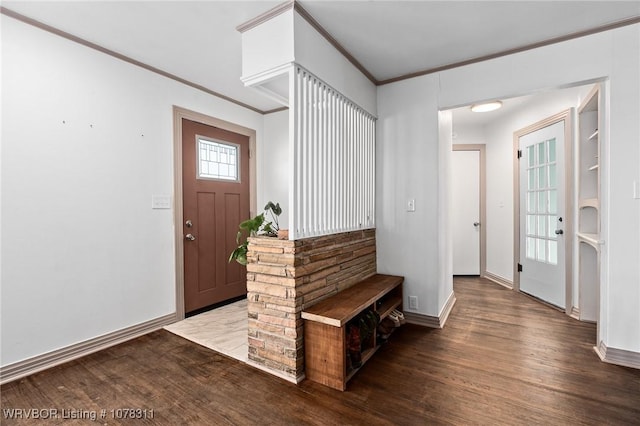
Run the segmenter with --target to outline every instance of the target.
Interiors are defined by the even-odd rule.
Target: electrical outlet
[[[410,212],[415,212],[415,199],[411,199],[407,201],[407,211]]]
[[[418,300],[417,296],[409,296],[409,309],[418,309]]]

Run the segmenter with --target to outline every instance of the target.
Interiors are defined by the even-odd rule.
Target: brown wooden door
[[[183,119],[182,128],[184,238],[184,293],[186,313],[223,301],[246,294],[246,268],[235,262],[228,263],[229,255],[237,245],[236,238],[239,223],[249,218],[250,203],[249,190],[249,137],[192,121]]]

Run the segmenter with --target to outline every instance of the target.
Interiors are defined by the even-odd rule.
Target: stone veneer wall
[[[249,239],[247,273],[248,323],[248,357],[250,362],[288,380],[296,382],[302,379],[304,374],[304,351],[302,310],[376,273],[376,252],[375,229],[371,229],[289,241],[265,237],[254,237]]]

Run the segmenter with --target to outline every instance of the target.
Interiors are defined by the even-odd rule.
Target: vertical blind
[[[371,228],[375,227],[375,118],[303,68],[298,66],[294,70],[295,74],[293,116],[294,124],[292,197],[293,221],[290,231],[293,239]]]

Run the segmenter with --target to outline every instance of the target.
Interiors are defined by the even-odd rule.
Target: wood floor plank
[[[579,322],[526,296],[478,278],[455,278],[454,285],[457,301],[443,330],[407,325],[401,327],[351,381],[346,392],[339,392],[310,381],[294,385],[162,330],[63,365],[2,386],[0,390],[3,413],[0,423],[8,425],[78,424],[177,425],[335,425],[497,424],[622,425],[640,424],[640,371],[600,362],[593,350],[596,337],[595,325]],[[12,420],[7,417],[7,409],[51,409],[107,411],[106,419],[97,423],[84,419]],[[133,420],[112,418],[111,411],[119,408],[153,409],[153,418]]]

